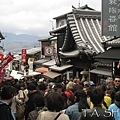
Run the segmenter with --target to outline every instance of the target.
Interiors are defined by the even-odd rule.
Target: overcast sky
[[[5,0],[0,0],[0,31],[4,32],[8,32],[18,34],[29,34],[34,35],[45,36],[49,35],[49,31],[52,29],[52,22],[53,18],[66,13],[72,11],[72,5],[76,7],[78,7],[78,5],[79,1],[80,1],[80,6],[83,6],[87,4],[88,6],[93,8],[93,9],[101,11],[101,0]],[[53,23],[54,24],[55,24],[55,20]]]

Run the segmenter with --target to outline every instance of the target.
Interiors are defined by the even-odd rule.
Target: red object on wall
[[[45,46],[44,49],[44,55],[47,56],[53,56],[54,54],[54,47],[52,46]]]
[[[22,49],[22,62],[26,62],[26,49]]]
[[[0,54],[0,60],[3,60],[4,59],[4,55],[2,54]]]
[[[6,64],[7,66],[9,62],[11,62],[14,58],[14,57],[10,52],[2,61],[0,64],[0,74],[3,69],[4,67],[5,69]]]

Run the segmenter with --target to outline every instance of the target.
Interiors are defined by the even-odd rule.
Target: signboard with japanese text
[[[24,62],[25,64],[26,60],[26,49],[22,49],[22,62]]]
[[[9,62],[11,62],[14,58],[14,57],[10,52],[2,61],[0,64],[0,74],[3,69],[3,67],[4,69],[6,65],[7,66]]]
[[[44,55],[47,56],[53,56],[54,54],[54,47],[52,46],[45,46],[44,49]]]
[[[120,36],[120,0],[102,0],[102,35],[105,36]]]

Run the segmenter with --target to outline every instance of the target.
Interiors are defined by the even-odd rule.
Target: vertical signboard
[[[11,53],[7,53],[9,54],[4,58],[0,64],[0,74],[4,67],[5,69],[5,65],[6,67],[10,61],[11,62],[14,58],[14,57]]]
[[[120,0],[102,0],[102,35],[105,36],[120,36]]]
[[[22,49],[22,62],[24,62],[25,64],[26,60],[26,49]]]

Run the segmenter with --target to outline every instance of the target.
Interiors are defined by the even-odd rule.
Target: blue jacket
[[[119,106],[115,103],[114,103],[110,105],[108,109],[113,113],[115,120],[120,120],[120,106]],[[119,103],[119,105],[120,105],[120,104]]]
[[[79,118],[80,114],[79,110],[78,109],[78,103],[76,103],[70,106],[66,109],[65,114],[67,114],[68,115],[70,120],[77,120]]]

